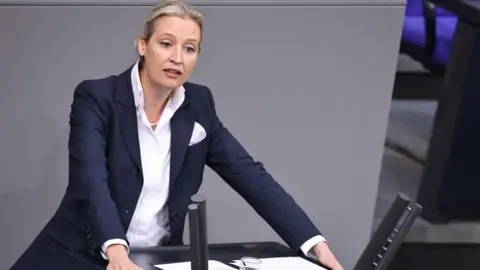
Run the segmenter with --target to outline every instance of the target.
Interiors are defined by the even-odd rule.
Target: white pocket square
[[[199,123],[195,122],[192,134],[189,145],[190,146],[194,145],[202,141],[206,136],[206,132],[205,130]]]

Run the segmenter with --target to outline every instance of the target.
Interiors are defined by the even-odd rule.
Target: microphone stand
[[[191,197],[191,203],[188,207],[189,219],[190,241],[191,261],[191,270],[208,270],[209,253],[208,248],[207,233],[206,210],[206,199],[203,195],[196,194]]]

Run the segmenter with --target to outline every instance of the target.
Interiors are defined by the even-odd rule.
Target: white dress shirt
[[[175,89],[172,96],[168,101],[155,129],[152,129],[151,124],[148,120],[144,108],[144,92],[141,84],[137,62],[131,72],[131,79],[137,114],[138,131],[143,175],[143,185],[139,199],[126,235],[131,247],[146,247],[159,245],[165,239],[169,237],[168,218],[168,210],[165,205],[169,194],[170,154],[170,139],[171,135],[170,120],[176,111],[184,101],[185,97],[185,90],[183,86]],[[305,242],[301,247],[302,252],[307,256],[314,245],[325,240],[322,235],[318,235]],[[129,247],[125,241],[121,239],[112,239],[105,242],[102,248],[102,256],[107,259],[105,252],[107,247],[113,244],[123,244],[129,251]]]

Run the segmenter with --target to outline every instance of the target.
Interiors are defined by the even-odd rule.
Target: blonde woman
[[[187,208],[191,196],[197,192],[201,184],[205,165],[211,167],[257,211],[291,248],[300,252],[316,254],[321,262],[334,270],[342,269],[321,234],[295,202],[265,170],[261,163],[255,161],[221,123],[216,113],[212,94],[207,87],[186,82],[195,67],[201,46],[203,19],[202,15],[181,1],[161,1],[152,11],[137,42],[139,61],[119,75],[100,79],[83,81],[76,87],[70,117],[69,158],[69,185],[57,212],[14,266],[13,270],[45,270],[58,269],[81,270],[97,269],[120,270],[136,270],[141,269],[128,258],[129,248],[162,245],[181,245]]]

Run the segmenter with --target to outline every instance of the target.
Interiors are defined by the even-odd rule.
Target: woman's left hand
[[[320,263],[329,268],[332,270],[343,270],[343,268],[337,260],[333,253],[330,250],[326,242],[321,242],[314,246],[313,250],[317,256]]]

